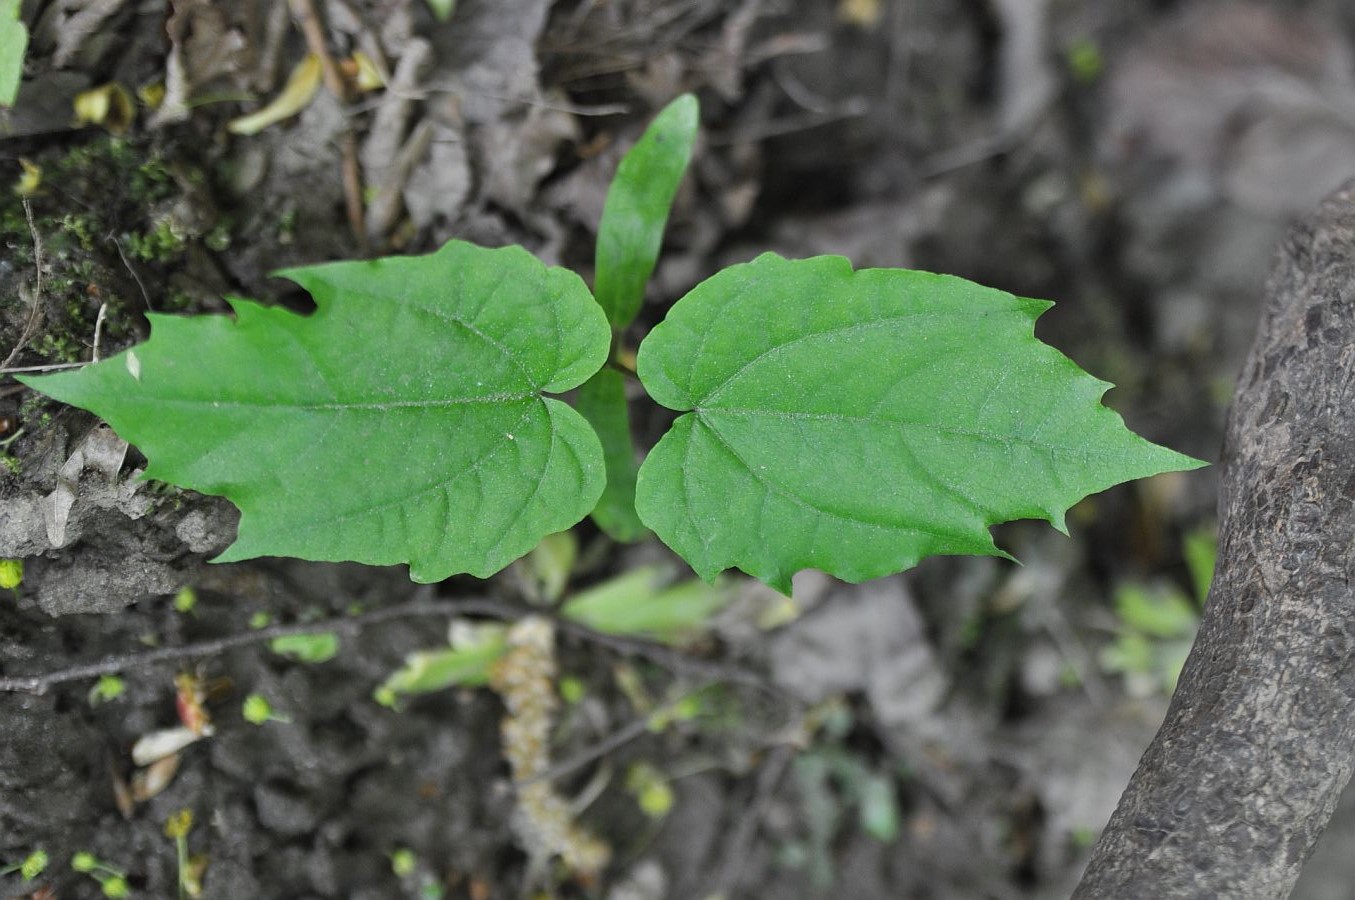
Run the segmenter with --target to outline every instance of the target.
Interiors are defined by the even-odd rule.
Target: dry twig
[[[40,315],[43,286],[43,244],[35,223],[30,202],[26,197],[22,202],[34,249],[35,283],[29,299],[30,303],[29,312],[21,333],[15,345],[0,365],[0,370],[5,369],[15,360],[35,333]]]

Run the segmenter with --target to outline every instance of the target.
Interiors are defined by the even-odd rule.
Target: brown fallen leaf
[[[131,779],[131,795],[133,800],[139,803],[147,801],[162,792],[172,781],[180,765],[181,759],[179,753],[172,753],[135,772]]]

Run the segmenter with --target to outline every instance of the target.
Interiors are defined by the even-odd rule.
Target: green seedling
[[[678,644],[699,633],[702,626],[734,596],[734,586],[726,581],[711,585],[692,579],[670,586],[670,571],[664,566],[642,567],[605,581],[574,596],[560,607],[560,617],[605,633],[647,638]],[[490,669],[506,652],[506,631],[503,625],[458,623],[449,647],[417,651],[406,656],[404,665],[374,691],[374,700],[388,707],[396,706],[401,695],[428,693],[454,687],[480,687],[488,683]]]
[[[188,836],[194,825],[192,810],[185,808],[173,814],[165,821],[164,834],[175,843],[178,876],[177,880],[179,900],[199,897],[202,892],[202,876],[206,861],[190,859],[188,848]]]
[[[87,875],[98,883],[104,896],[115,900],[129,896],[130,889],[124,872],[100,860],[89,852],[79,851],[73,855],[70,865],[74,871]]]
[[[46,868],[50,860],[48,855],[42,848],[32,852],[19,862],[4,866],[0,866],[0,877],[17,872],[25,882],[31,881],[37,878]]]
[[[172,601],[173,608],[178,612],[182,614],[190,614],[195,612],[198,600],[196,592],[191,586],[185,586],[177,591]]]
[[[399,848],[391,852],[390,857],[392,871],[398,878],[403,878],[413,874],[417,866],[417,857],[414,852],[406,848]]]
[[[1128,691],[1136,696],[1145,696],[1159,690],[1169,695],[1173,692],[1194,638],[1212,577],[1217,550],[1216,530],[1210,528],[1193,531],[1185,537],[1182,547],[1195,596],[1194,600],[1176,586],[1167,584],[1148,586],[1132,583],[1122,585],[1115,591],[1114,602],[1119,622],[1115,639],[1100,650],[1099,659],[1102,670],[1123,675]]]
[[[575,676],[567,676],[560,677],[558,684],[558,692],[562,701],[573,707],[583,701],[587,694],[587,687],[583,680]]]
[[[403,881],[414,881],[417,885],[417,896],[423,900],[439,900],[444,896],[444,892],[433,876],[420,863],[416,854],[408,848],[397,848],[389,854],[392,872]]]
[[[338,635],[332,632],[319,632],[321,633],[288,635],[275,638],[268,643],[273,652],[302,662],[316,664],[330,660],[338,654],[340,645]]]
[[[13,590],[22,584],[24,573],[24,565],[21,559],[0,559],[0,589]]]
[[[830,743],[818,747],[794,759],[792,774],[800,802],[801,817],[806,833],[804,842],[795,847],[794,864],[806,868],[815,887],[826,888],[835,882],[835,872],[833,846],[840,834],[850,823],[880,843],[893,843],[899,837],[901,816],[896,795],[896,778],[871,768],[858,756],[840,744]]]
[[[114,701],[124,694],[126,686],[124,680],[116,675],[107,674],[100,677],[96,683],[92,686],[88,694],[88,705],[95,706]]]
[[[641,761],[633,764],[628,768],[625,777],[625,788],[635,799],[641,811],[651,819],[662,819],[671,811],[674,801],[674,793],[668,778],[650,763]]]
[[[1115,593],[1115,606],[1120,623],[1115,640],[1101,649],[1098,659],[1103,672],[1123,675],[1129,693],[1145,697],[1157,690],[1172,694],[1189,651],[1199,620],[1198,612],[1189,599],[1173,586],[1150,587],[1133,583],[1120,586]]]
[[[717,273],[687,292],[639,344],[632,375],[627,339],[697,132],[697,101],[685,95],[666,107],[623,161],[606,202],[597,242],[595,292],[570,270],[546,266],[519,246],[488,249],[453,240],[431,255],[322,264],[280,272],[310,293],[318,309],[309,317],[228,297],[234,316],[151,316],[151,339],[107,360],[76,371],[20,379],[55,399],[97,412],[150,459],[144,476],[228,498],[242,510],[237,539],[216,561],[271,555],[407,565],[415,582],[436,582],[460,572],[486,578],[586,516],[622,540],[650,529],[708,581],[735,567],[788,594],[794,572],[814,567],[851,583],[884,576],[941,553],[1005,556],[988,531],[996,522],[1037,517],[1064,531],[1066,510],[1083,497],[1124,481],[1202,464],[1137,437],[1100,401],[1108,387],[1033,335],[1036,319],[1051,306],[950,276],[899,269],[857,269],[837,255],[791,260],[769,253]],[[626,419],[627,395],[641,393],[680,415],[637,468]],[[584,414],[553,396],[581,387]]]
[[[269,701],[262,695],[255,693],[247,696],[242,703],[242,717],[253,725],[262,725],[270,721],[289,725],[292,719],[276,712]]]

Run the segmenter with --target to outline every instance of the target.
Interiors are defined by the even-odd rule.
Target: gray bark
[[[1222,457],[1219,560],[1200,630],[1163,725],[1146,752],[1095,850],[1074,898],[1280,898],[1288,896],[1355,766],[1355,481],[1355,180],[1334,194],[1288,234],[1271,275],[1260,330],[1233,398]]]

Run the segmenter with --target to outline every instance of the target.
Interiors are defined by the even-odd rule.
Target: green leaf
[[[20,17],[21,0],[0,0],[0,106],[13,106],[17,97],[23,71],[23,61],[30,35]]]
[[[642,520],[708,580],[727,567],[738,567],[788,594],[794,572],[810,566],[852,582],[891,574],[935,554],[1002,555],[987,529],[996,522],[1041,517],[1063,531],[1065,510],[1084,496],[1127,480],[1202,464],[1138,438],[1099,400],[1108,387],[1032,336],[1035,319],[1051,304],[1011,296],[958,278],[904,270],[853,270],[845,258],[829,256],[793,261],[766,253],[752,262],[724,270],[691,290],[640,346],[639,377],[656,402],[684,412],[645,461],[638,476],[637,509]]]
[[[227,498],[242,510],[238,539],[217,561],[276,555],[382,564],[410,563],[412,579],[430,583],[464,571],[486,578],[532,548],[544,535],[570,527],[593,509],[604,485],[602,450],[589,425],[567,405],[541,395],[577,387],[604,363],[610,336],[604,317],[579,277],[561,268],[547,268],[519,246],[488,250],[454,240],[432,255],[311,266],[282,273],[311,292],[319,308],[309,317],[234,299],[235,318],[154,316],[151,340],[103,363],[25,382],[52,397],[97,412],[150,459],[145,476]]]
[[[437,21],[444,22],[449,21],[456,9],[456,0],[427,0],[427,4]]]
[[[613,327],[623,329],[634,320],[642,304],[646,282],[653,271],[669,212],[679,184],[689,162],[699,122],[699,107],[695,96],[686,93],[670,103],[655,118],[636,145],[623,157],[606,199],[598,233],[595,264],[595,294]]]
[[[1122,623],[1127,627],[1151,637],[1165,639],[1190,636],[1195,633],[1199,620],[1198,613],[1187,597],[1174,589],[1154,591],[1139,585],[1125,584],[1116,592],[1115,603],[1117,613]]]
[[[704,626],[712,615],[720,610],[732,599],[736,590],[729,583],[710,585],[692,579],[667,588],[663,587],[670,572],[664,566],[645,566],[620,575],[577,595],[562,607],[561,616],[605,633],[652,637],[664,641],[676,643]]]
[[[523,560],[528,574],[532,602],[540,601],[553,604],[562,596],[571,576],[578,557],[578,540],[573,531],[565,531],[546,536]]]
[[[322,663],[336,656],[340,646],[338,636],[332,632],[322,632],[313,634],[302,634],[286,635],[272,639],[269,644],[272,652],[306,663]]]
[[[1208,527],[1195,530],[1186,535],[1183,541],[1183,551],[1197,603],[1202,607],[1205,603],[1213,578],[1218,550],[1217,527]]]
[[[882,843],[891,844],[898,838],[900,830],[900,815],[893,781],[885,776],[877,773],[869,773],[855,786],[859,797],[859,817],[862,828],[869,835]]]
[[[388,677],[379,690],[400,694],[428,693],[454,686],[482,686],[488,683],[490,667],[507,652],[506,627],[481,627],[476,640],[457,646],[428,651],[419,651],[407,655],[403,667]]]
[[[649,533],[635,512],[635,486],[638,469],[625,394],[625,378],[620,372],[605,367],[583,385],[576,394],[575,408],[593,427],[601,442],[607,473],[607,484],[599,501],[592,514],[593,519],[607,535],[619,542],[635,542]]]

